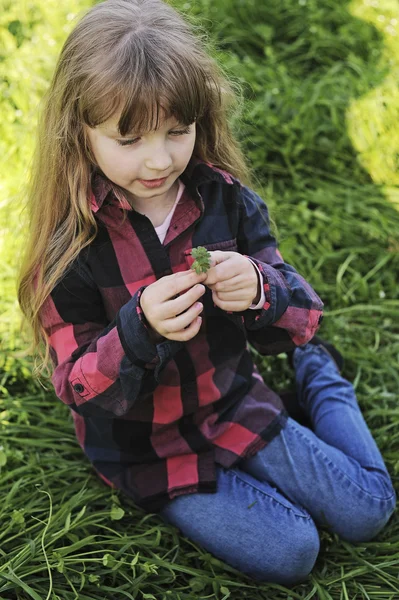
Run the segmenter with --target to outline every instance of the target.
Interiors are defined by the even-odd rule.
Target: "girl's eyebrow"
[[[120,134],[116,127],[109,128],[99,125],[98,127],[109,136],[122,138],[127,137],[140,136],[146,133],[146,131],[137,131],[131,130],[133,131],[127,132],[124,136]],[[182,127],[185,125],[175,120],[168,127],[169,129],[173,129],[178,127]]]

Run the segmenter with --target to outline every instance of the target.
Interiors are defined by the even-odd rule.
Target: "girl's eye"
[[[135,144],[140,138],[133,138],[135,139],[121,140],[116,140],[118,144],[118,145],[122,146],[126,146]]]
[[[119,146],[129,146],[135,144],[141,139],[138,137],[133,139],[120,140],[116,140]],[[187,128],[183,130],[179,130],[169,131],[169,134],[174,136],[178,136],[188,134],[191,132],[190,127],[187,127]]]
[[[172,135],[177,135],[175,136],[189,134],[190,132],[190,127],[185,128],[187,129],[182,130],[170,131],[169,133]]]

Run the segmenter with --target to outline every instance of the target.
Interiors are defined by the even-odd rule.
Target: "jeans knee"
[[[281,539],[281,543],[277,545],[273,554],[274,558],[272,564],[265,564],[259,561],[259,569],[251,574],[253,578],[266,582],[290,586],[300,583],[308,577],[313,568],[320,550],[320,540],[317,528],[311,519],[302,522],[301,526],[293,529],[292,536],[287,538]]]
[[[372,503],[368,502],[363,505],[365,506],[358,505],[355,515],[353,513],[346,526],[341,532],[337,532],[342,538],[353,543],[359,543],[371,541],[379,534],[386,525],[394,512],[396,505],[396,494],[392,487],[392,496],[387,499],[381,499],[374,498]]]

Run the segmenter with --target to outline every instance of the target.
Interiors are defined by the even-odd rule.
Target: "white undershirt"
[[[157,227],[154,228],[162,244],[165,238],[172,218],[176,207],[183,193],[185,186],[180,180],[178,180],[179,186],[176,199],[169,213],[163,223]]]

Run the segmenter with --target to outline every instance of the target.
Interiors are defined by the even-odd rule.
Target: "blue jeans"
[[[365,542],[375,537],[387,523],[395,508],[396,495],[382,457],[360,411],[353,386],[340,375],[334,362],[322,348],[309,344],[294,351],[297,391],[300,404],[311,419],[312,430],[289,418],[286,427],[264,448],[254,456],[229,469],[217,466],[218,491],[214,494],[200,493],[180,496],[170,501],[159,513],[164,520],[179,528],[184,535],[230,565],[257,580],[292,585],[305,579],[315,564],[320,545],[317,527],[324,527],[351,542]]]

